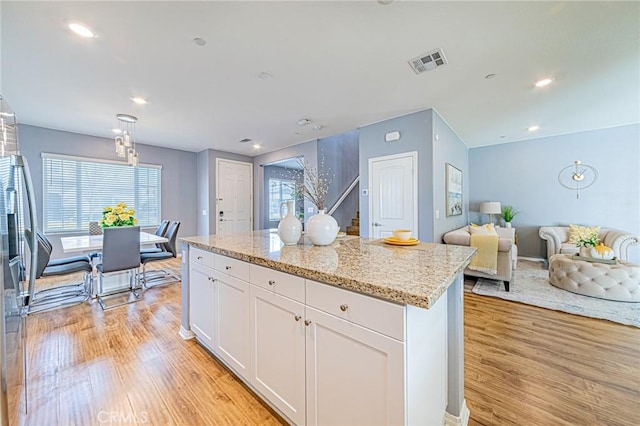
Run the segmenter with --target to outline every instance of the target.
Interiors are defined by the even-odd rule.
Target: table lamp
[[[501,214],[501,206],[500,202],[483,202],[480,206],[480,213],[487,214],[489,214],[490,218],[490,223],[493,223],[493,214]]]

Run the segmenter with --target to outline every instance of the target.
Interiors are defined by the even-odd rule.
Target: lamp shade
[[[487,214],[501,214],[501,206],[500,202],[483,202],[480,206],[480,213]]]

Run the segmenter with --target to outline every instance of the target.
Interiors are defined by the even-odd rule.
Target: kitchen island
[[[378,240],[350,237],[338,239],[330,246],[314,246],[308,241],[285,247],[274,231],[255,231],[244,234],[182,238],[182,325],[180,333],[185,338],[195,337],[289,422],[296,424],[466,424],[468,417],[463,391],[463,349],[462,274],[475,250],[469,247],[424,243],[410,247],[389,246]]]

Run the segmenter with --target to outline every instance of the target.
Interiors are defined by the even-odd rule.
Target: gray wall
[[[223,159],[251,163],[253,163],[252,158],[247,156],[221,151],[208,149],[197,153],[198,181],[197,203],[198,223],[197,231],[198,235],[206,235],[215,234],[217,229],[216,222],[216,177],[217,173],[216,166],[216,159],[220,158]],[[254,203],[256,197],[254,188]]]
[[[179,236],[193,235],[196,231],[196,154],[189,152],[140,144],[136,144],[136,148],[139,153],[141,163],[163,165],[162,173],[161,218],[181,221]],[[42,152],[53,153],[99,159],[116,160],[113,141],[109,139],[26,125],[19,125],[19,141],[21,153],[27,158],[30,166],[39,216],[39,227],[43,228],[42,217]],[[52,258],[68,256],[63,253],[59,240],[60,235],[48,235],[54,246]]]
[[[318,151],[319,171],[330,177],[331,181],[327,195],[326,210],[330,209],[359,174],[359,132],[355,130],[350,132],[331,137],[318,140]],[[336,219],[342,231],[346,231],[346,227],[351,224],[351,219],[356,217],[359,206],[359,189],[357,186],[332,215]]]
[[[314,140],[275,151],[263,154],[253,157],[254,171],[254,229],[263,229],[265,223],[264,216],[265,195],[264,190],[264,177],[263,166],[268,164],[287,159],[298,157],[303,157],[312,167],[317,167],[317,141]],[[313,205],[305,200],[305,222],[310,217],[317,212]]]
[[[468,154],[468,148],[438,113],[434,111],[433,116],[433,191],[434,197],[433,201],[434,211],[433,233],[435,242],[442,242],[442,236],[447,232],[459,228],[468,224],[469,177]],[[461,171],[463,176],[462,201],[462,215],[446,217],[446,204],[445,163],[449,163]]]
[[[517,236],[520,256],[544,258],[546,254],[546,243],[538,237],[539,226],[578,224],[620,229],[640,234],[640,124],[617,127],[471,149],[469,153],[470,183],[470,220],[478,220],[478,203],[490,200],[512,205],[520,212],[513,221]],[[593,166],[599,171],[599,178],[593,186],[581,192],[580,199],[576,199],[576,193],[559,185],[557,177],[561,169],[572,164],[576,159]],[[631,248],[631,261],[640,263],[640,246]]]
[[[401,153],[418,151],[418,237],[424,241],[433,241],[433,174],[432,165],[433,161],[432,150],[432,110],[426,110],[362,127],[360,131],[359,163],[360,173],[360,190],[369,188],[369,168],[368,160],[372,158]],[[369,196],[360,196],[360,235],[367,238],[370,234]],[[388,143],[384,140],[385,134],[394,131],[400,131],[402,137],[399,141]]]

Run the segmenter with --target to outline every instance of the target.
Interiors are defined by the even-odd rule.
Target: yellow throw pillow
[[[594,233],[597,235],[600,231],[600,226],[590,226],[592,227],[585,226],[573,225],[569,224],[569,238],[568,243],[573,244],[577,244],[580,239],[582,238],[586,239]]]
[[[494,224],[478,225],[471,223],[469,227],[469,230],[470,234],[475,235],[498,235],[496,230],[495,229]]]

